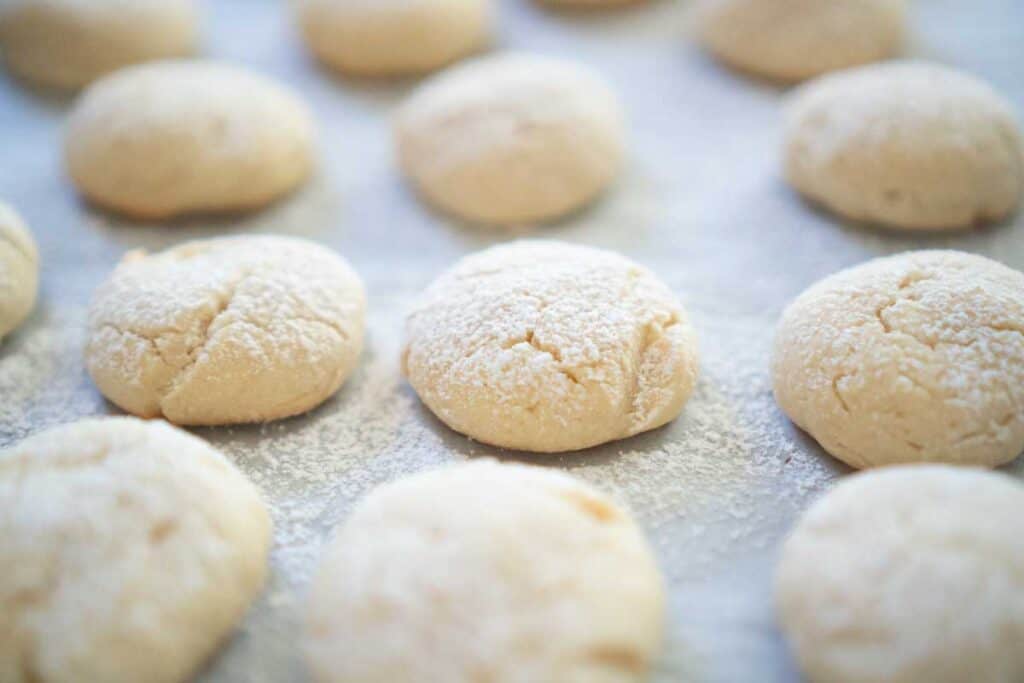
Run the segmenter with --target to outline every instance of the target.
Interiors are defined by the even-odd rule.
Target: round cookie
[[[522,241],[499,246],[468,256],[438,278],[408,315],[402,369],[423,402],[449,427],[487,444],[536,452],[560,452],[582,449],[656,428],[674,420],[693,391],[698,371],[695,335],[677,298],[652,272],[612,252],[553,241]]]
[[[293,93],[264,77],[241,68],[205,61],[168,61],[126,68],[102,79],[87,89],[73,107],[65,132],[65,158],[70,175],[80,192],[96,204],[142,219],[160,219],[183,213],[246,210],[266,204],[292,191],[309,175],[312,164],[313,123],[305,106]]]
[[[541,4],[569,8],[607,8],[628,5],[644,4],[647,0],[536,0]]]
[[[317,0],[297,0],[295,7],[306,44],[322,62],[341,71],[363,75],[406,75],[430,71],[478,50],[490,40],[492,0]]]
[[[491,683],[558,681],[564,683],[637,683],[646,680],[650,662],[661,643],[665,596],[661,578],[646,541],[629,515],[600,493],[566,475],[545,469],[484,460],[412,476],[377,488],[359,503],[330,545],[311,589],[308,609],[306,653],[317,683],[360,681],[416,682],[425,681],[487,681]]]
[[[402,168],[425,199],[445,211],[472,222],[501,225],[546,222],[563,216],[593,201],[615,178],[623,159],[623,119],[616,97],[594,72],[572,63],[522,53],[479,58],[447,70],[425,83],[401,107],[395,123],[397,150]]]
[[[806,197],[843,216],[902,229],[957,229],[1007,217],[1020,202],[1024,180],[1024,150],[1019,125],[1008,103],[991,88],[975,78],[949,68],[918,62],[897,62],[863,67],[825,76],[804,86],[794,96],[787,110],[784,149],[785,176]]]
[[[0,48],[8,68],[18,76],[45,86],[64,88],[78,88],[122,67],[146,61],[186,56],[194,52],[197,47],[200,21],[198,7],[193,0],[6,0],[0,4]]]
[[[848,477],[807,512],[784,545],[776,578],[776,600],[781,623],[808,681],[826,683],[958,683],[966,681],[1024,681],[1024,551],[1018,518],[1024,505],[1024,486],[1003,475],[958,467],[919,465],[885,468]]]
[[[132,418],[89,419],[35,435],[0,455],[0,678],[4,683],[79,683],[91,681],[110,683],[184,683],[231,632],[261,588],[266,577],[271,521],[258,491],[227,459],[201,440],[159,421],[145,422]]]
[[[20,325],[30,314],[35,305],[37,295],[39,274],[39,258],[36,245],[30,233],[16,212],[6,204],[0,201],[0,339]]]
[[[719,59],[737,69],[760,76],[781,81],[798,81],[831,71],[885,59],[898,52],[904,39],[907,10],[905,0],[703,0],[699,7],[699,33],[704,46]]]
[[[798,426],[811,434],[829,453],[856,468],[924,461],[993,467],[1013,460],[1024,450],[1024,274],[982,257],[953,251],[921,251],[877,259],[830,276],[807,290],[786,309],[777,330],[773,363],[774,392],[780,406]]]
[[[360,279],[339,255],[306,240],[266,236],[249,236],[190,242],[158,254],[131,251],[95,295],[90,311],[85,364],[102,394],[124,410],[143,417],[161,416],[180,425],[212,425],[268,421],[299,414],[314,408],[335,393],[354,368],[362,349],[366,295]]]

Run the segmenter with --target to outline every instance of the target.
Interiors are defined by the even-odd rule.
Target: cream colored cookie
[[[334,394],[354,368],[362,348],[366,296],[360,279],[339,255],[306,240],[264,236],[250,236],[191,242],[157,254],[130,252],[95,296],[90,310],[86,357],[87,368],[103,395],[124,410],[143,417],[161,416],[180,425],[211,425],[268,421],[307,412]]]
[[[985,83],[953,69],[921,62],[895,62],[849,70],[826,76],[805,85],[794,96],[788,108],[784,147],[785,174],[791,184],[805,196],[846,217],[904,229],[955,229],[1004,218],[1016,209],[1024,189],[1024,148],[1018,123],[1008,103]]]
[[[490,37],[492,8],[490,0],[292,0],[307,47],[322,61],[341,71],[365,75],[403,75],[431,71],[476,51],[486,45]]]
[[[28,317],[35,305],[37,295],[39,274],[39,258],[37,248],[31,234],[15,211],[0,201],[0,339],[16,328]]]
[[[190,212],[219,212],[260,207],[290,192],[309,175],[312,163],[313,126],[305,105],[290,91],[264,77],[238,67],[203,61],[168,61],[126,68],[97,82],[84,92],[71,112],[65,133],[65,158],[71,177],[81,193],[97,204],[138,218],[157,219]]]
[[[159,421],[145,422],[132,418],[90,419],[43,432],[0,454],[0,681],[7,683],[185,683],[235,627],[264,583],[270,540],[270,518],[258,492],[234,466],[203,441]]]
[[[438,278],[408,315],[402,370],[424,403],[448,426],[477,440],[502,447],[539,452],[556,452],[578,450],[660,427],[677,417],[693,390],[698,370],[695,335],[677,298],[652,272],[612,252],[553,241],[522,241],[493,248],[468,256]]]
[[[1019,517],[1024,505],[1024,486],[1006,476],[965,468],[920,465],[879,469],[845,479],[806,513],[784,546],[776,578],[776,597],[781,624],[808,680],[815,683],[963,683],[967,681],[1009,682],[1024,680],[1024,542],[1021,537]]]
[[[63,88],[78,88],[122,67],[146,61],[186,56],[194,52],[197,46],[200,20],[198,8],[194,0],[4,0],[0,5],[0,48],[8,68],[19,76],[42,85]]]
[[[648,546],[629,514],[597,491],[559,472],[518,465],[504,465],[485,460],[413,476],[379,487],[360,502],[330,544],[311,590],[307,618],[306,649],[314,680],[323,683],[363,682],[418,683],[425,681],[511,683],[637,683],[646,680],[649,666],[661,643],[665,597],[663,583]]]
[[[904,38],[907,12],[905,0],[702,0],[699,6],[699,22],[701,39],[706,48],[724,62],[743,71],[769,78],[786,81],[797,81],[831,71],[885,59],[899,51]]]
[[[571,8],[600,8],[626,5],[641,4],[647,0],[536,0],[541,4]]]
[[[396,124],[397,150],[401,166],[424,198],[447,212],[473,222],[506,225],[542,222],[556,219],[586,205],[604,191],[617,175],[623,156],[623,120],[616,97],[595,73],[572,63],[532,55],[508,54],[480,58],[446,71],[421,86],[400,109]]]
[[[1024,450],[1024,275],[989,259],[954,251],[922,251],[878,259],[828,277],[806,291],[786,309],[777,330],[773,366],[775,396],[783,410],[831,454],[856,468],[920,461],[996,466],[1014,459]]]

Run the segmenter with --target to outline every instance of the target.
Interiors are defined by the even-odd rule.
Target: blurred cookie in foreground
[[[310,591],[306,622],[306,651],[313,678],[317,683],[464,681],[511,683],[530,681],[641,683],[662,643],[665,603],[664,584],[647,542],[627,511],[585,484],[557,471],[485,460],[410,476],[377,488],[360,501],[330,543]]]
[[[776,576],[776,602],[781,626],[808,681],[815,683],[960,683],[971,681],[1011,682],[1024,680],[1024,540],[1020,533],[1019,514],[1024,505],[1024,486],[1008,476],[966,468],[921,465],[883,468],[844,479],[806,512],[784,545]]]
[[[228,460],[200,439],[159,421],[147,422],[132,418],[90,419],[41,432],[0,454],[0,679],[6,683],[183,683],[191,678],[238,624],[265,582],[271,536],[271,519],[258,491]]]

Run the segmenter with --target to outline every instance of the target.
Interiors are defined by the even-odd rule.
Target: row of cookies
[[[307,597],[301,643],[313,679],[321,683],[364,681],[531,680],[644,681],[663,645],[666,605],[664,582],[653,553],[628,511],[603,494],[565,474],[546,469],[483,460],[398,479],[367,493],[332,536]],[[13,683],[81,681],[180,683],[189,679],[229,636],[260,592],[268,574],[271,522],[258,491],[227,459],[200,439],[160,421],[108,418],[86,420],[46,431],[0,453],[0,500],[5,522],[0,544],[0,678]],[[1024,658],[1018,646],[1024,627],[1018,596],[1024,585],[1024,551],[1011,520],[1024,502],[1024,486],[1003,475],[962,467],[916,465],[878,468],[846,479],[808,510],[783,545],[774,586],[779,621],[808,679],[815,682],[1017,680],[1024,672]]]
[[[615,253],[552,241],[525,241],[494,247],[466,257],[435,280],[408,311],[401,369],[423,401],[447,425],[480,441],[506,448],[540,452],[576,451],[656,428],[676,418],[694,389],[698,371],[696,336],[677,297],[649,270]],[[1024,395],[1024,275],[989,259],[954,251],[917,251],[872,261],[826,278],[797,298],[781,316],[772,363],[775,396],[785,412],[834,456],[857,468],[918,461],[995,466],[1014,460],[1024,448]],[[309,411],[334,394],[356,366],[363,344],[366,296],[361,279],[340,255],[306,240],[268,236],[250,236],[190,242],[157,254],[130,252],[92,299],[86,348],[86,366],[101,392],[126,412],[187,425],[217,425],[271,421]],[[38,275],[31,237],[11,210],[5,210],[3,251],[4,331],[14,328],[33,306]]]
[[[783,142],[785,176],[800,193],[843,216],[904,229],[959,229],[1004,218],[1017,208],[1024,190],[1024,141],[1011,106],[985,83],[947,67],[917,62],[895,62],[844,71],[814,80],[792,95]],[[96,203],[134,216],[153,219],[191,212],[238,210],[264,205],[294,189],[311,172],[315,134],[309,113],[294,96],[264,78],[230,66],[200,62],[164,62],[122,70],[89,88],[71,112],[66,133],[66,159],[70,175],[83,194]],[[432,205],[471,223],[506,225],[534,224],[558,219],[592,202],[616,179],[625,153],[624,117],[616,97],[594,72],[574,64],[532,55],[508,54],[477,59],[431,78],[404,103],[395,118],[395,145],[399,163],[418,191]]]
[[[1005,218],[1018,206],[1024,185],[1024,143],[1011,105],[988,85],[957,70],[922,62],[893,62],[844,70],[812,80],[791,96],[782,144],[785,176],[801,194],[845,217],[906,229],[958,229]],[[173,60],[124,69],[95,83],[79,98],[68,120],[64,157],[71,177],[84,196],[100,205],[138,218],[161,219],[184,213],[253,209],[283,196],[305,181],[315,163],[315,127],[307,107],[286,88],[245,70],[214,62]],[[599,75],[580,65],[533,55],[510,53],[480,58],[430,78],[412,94],[395,115],[394,140],[399,164],[426,202],[470,223],[505,225],[538,224],[564,217],[599,197],[616,178],[626,152],[625,116],[617,97]],[[308,2],[302,6],[315,20],[304,23],[310,32],[345,36],[346,27],[359,33],[359,40],[323,39],[337,50],[364,48],[395,56],[403,50],[383,50],[406,31],[396,28],[437,20],[463,3],[372,10],[342,2]],[[764,25],[774,44],[799,31],[797,6],[777,9],[772,22],[757,14],[757,3],[715,2],[703,10],[706,36],[729,35],[732,42]],[[869,19],[900,26],[902,2],[838,3],[803,18],[809,26],[823,27],[815,35],[851,35],[850,26],[863,26],[867,37],[881,32]],[[815,66],[813,74],[889,56],[899,41],[886,38],[886,49],[872,49],[868,38],[859,53],[849,44],[847,57]],[[456,54],[460,57],[486,41],[475,38]],[[790,46],[801,54],[817,53],[797,40]],[[751,40],[743,43],[760,53],[774,51]],[[463,24],[450,16],[444,23],[452,31]],[[401,44],[413,49],[419,42],[412,38]],[[490,11],[478,8],[472,14],[483,18]],[[446,32],[433,42],[453,40]]]
[[[79,88],[116,69],[146,61],[190,56],[199,49],[204,13],[195,0],[136,1],[127,7],[110,0],[83,3],[72,0],[9,0],[0,11],[0,42],[9,68],[24,79],[54,88]],[[844,0],[826,3],[803,0],[704,0],[698,3],[700,41],[711,53],[735,68],[765,77],[790,82],[894,56],[901,49],[908,28],[906,0]],[[491,0],[437,0],[409,3],[367,3],[356,0],[295,0],[290,9],[308,48],[320,61],[345,73],[374,76],[410,75],[432,71],[487,46],[492,40],[496,10]],[[637,0],[544,0],[544,5],[589,8],[628,4]]]
[[[627,511],[591,487],[558,472],[485,460],[386,484],[363,499],[336,534],[309,594],[303,643],[315,681],[457,681],[473,676],[498,680],[585,680],[609,670],[631,680],[644,675],[661,643],[665,605],[663,581],[648,545]],[[177,683],[190,679],[235,628],[267,581],[272,521],[257,489],[225,457],[198,438],[160,421],[107,418],[85,420],[39,433],[0,453],[0,501],[4,522],[0,550],[0,679],[11,683],[87,681]]]

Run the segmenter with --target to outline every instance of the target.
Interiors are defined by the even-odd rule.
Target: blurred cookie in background
[[[518,226],[549,222],[574,212],[599,197],[617,177],[624,158],[625,124],[619,99],[598,73],[574,62],[521,52],[482,57],[451,68],[427,80],[402,105],[396,117],[395,133],[398,162],[421,196],[431,204],[470,223],[503,226]]]
[[[792,186],[804,196],[846,218],[904,230],[947,230],[964,229],[1003,219],[1016,209],[1024,192],[1024,143],[1019,122],[1010,102],[982,80],[956,69],[920,61],[897,61],[854,68],[819,77],[798,88],[786,110],[783,148],[784,174]]]
[[[325,64],[342,72],[370,76],[399,76],[431,71],[483,48],[490,41],[492,14],[491,0],[294,0],[293,6],[305,42],[314,55]]]
[[[297,188],[312,172],[314,153],[314,127],[308,107],[291,89],[246,68],[205,60],[170,60],[125,68],[91,85],[75,102],[65,127],[65,162],[78,191],[95,204],[138,219],[159,220],[183,214],[239,211],[260,208]]]
[[[732,67],[754,75],[784,81],[798,81],[830,71],[884,59],[896,54],[902,45],[907,18],[905,0],[704,0],[698,5],[699,33],[704,46],[719,59]]]
[[[81,87],[108,73],[128,65],[152,60],[186,56],[195,52],[199,41],[200,17],[197,3],[192,0],[7,0],[0,4],[0,48],[7,68],[22,79],[44,86],[68,89]]]

